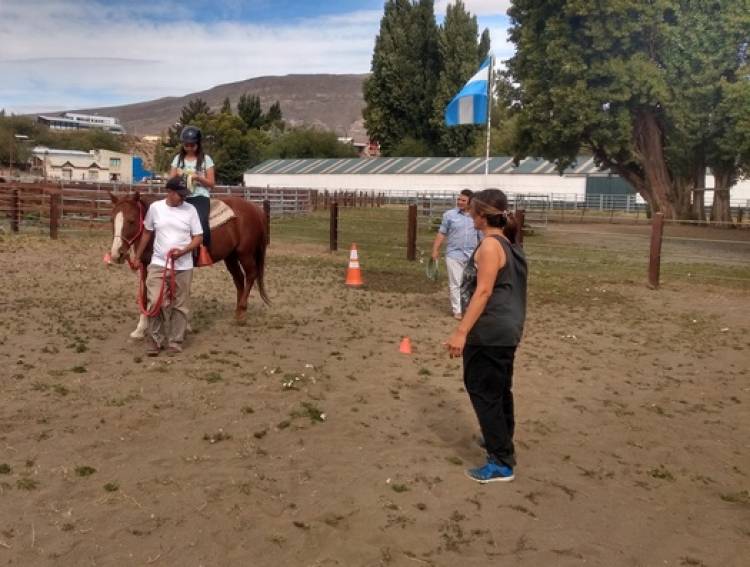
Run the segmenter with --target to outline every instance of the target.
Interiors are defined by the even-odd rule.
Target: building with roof
[[[128,154],[107,150],[92,150],[88,152],[75,150],[68,150],[52,149],[40,146],[32,149],[32,171],[38,171],[43,178],[67,181],[80,181],[106,183],[120,183],[129,184],[133,183],[134,157]]]
[[[37,122],[47,125],[50,129],[61,130],[80,130],[97,129],[116,134],[124,134],[125,131],[117,118],[113,117],[66,112],[59,116],[49,115],[41,115],[37,116]]]
[[[415,158],[411,157],[320,159],[286,159],[268,160],[247,171],[243,179],[246,187],[273,187],[304,188],[335,191],[372,191],[395,195],[422,193],[456,192],[466,188],[476,191],[494,186],[512,194],[558,195],[561,200],[583,200],[592,195],[634,195],[634,190],[625,180],[606,170],[599,169],[591,156],[582,156],[560,175],[552,162],[528,157],[515,164],[511,156],[496,156],[489,159],[488,175],[485,175],[485,158],[461,157],[456,158],[436,157]],[[743,199],[750,200],[750,181],[744,181],[735,186],[731,193],[732,200]],[[709,173],[706,177],[706,204],[710,206],[713,196],[713,178]],[[636,196],[637,202],[643,203],[641,196]]]

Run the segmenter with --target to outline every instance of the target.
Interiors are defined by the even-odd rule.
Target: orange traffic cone
[[[405,354],[412,354],[412,346],[409,337],[403,337],[403,338],[400,344],[399,351],[400,353]]]
[[[360,269],[356,244],[352,243],[350,252],[350,256],[345,284],[352,287],[358,287],[364,285]]]

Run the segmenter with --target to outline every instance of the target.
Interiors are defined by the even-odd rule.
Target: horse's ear
[[[119,201],[118,197],[113,193],[110,190],[109,195],[111,200],[113,204],[117,204]]]

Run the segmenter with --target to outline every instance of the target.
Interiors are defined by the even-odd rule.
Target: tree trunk
[[[714,172],[714,197],[711,212],[711,222],[731,222],[730,203],[730,187],[734,181],[733,174],[716,169]]]
[[[644,174],[645,190],[651,194],[651,201],[644,195],[644,199],[650,202],[653,212],[663,212],[666,219],[673,219],[685,213],[685,202],[684,195],[679,194],[683,191],[673,183],[664,157],[663,146],[663,133],[656,116],[650,110],[642,110],[636,113],[633,129],[635,152]],[[687,202],[689,208],[689,192]]]
[[[705,186],[706,166],[702,159],[700,164],[696,166],[693,177],[692,204],[691,215],[693,219],[700,221],[705,221]]]

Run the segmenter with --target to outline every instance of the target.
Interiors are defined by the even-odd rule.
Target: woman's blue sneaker
[[[472,469],[466,471],[467,476],[473,480],[482,484],[492,482],[508,482],[514,479],[513,469],[503,464],[500,464],[490,458],[484,466]]]

